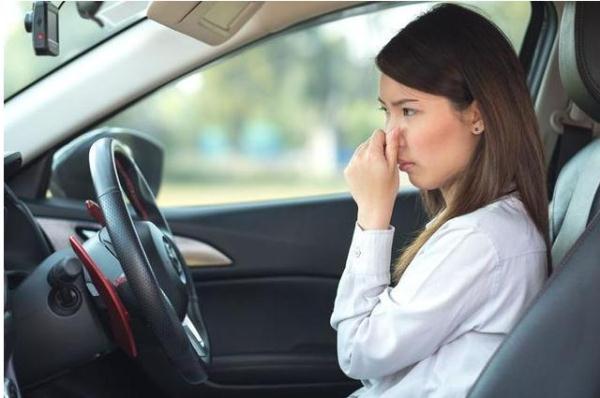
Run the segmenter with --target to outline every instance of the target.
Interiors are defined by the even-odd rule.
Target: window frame
[[[191,69],[171,78],[160,85],[123,104],[108,114],[94,120],[57,144],[31,162],[28,169],[33,170],[39,170],[40,178],[36,179],[38,190],[29,184],[18,183],[21,174],[31,173],[20,173],[13,179],[17,182],[14,190],[19,196],[31,199],[44,199],[49,186],[51,175],[51,162],[48,162],[57,150],[75,138],[87,132],[90,128],[106,121],[150,96],[165,87],[175,82],[244,52],[269,40],[334,21],[380,11],[387,9],[420,3],[419,1],[408,1],[400,4],[393,2],[377,2],[353,5],[349,7],[322,15],[294,24],[283,30],[269,34],[226,53],[208,62],[195,66]],[[558,24],[554,4],[550,2],[530,2],[531,14],[519,54],[519,58],[526,72],[528,85],[535,101],[541,82],[557,33]],[[97,47],[116,35],[138,24],[147,18],[142,18],[98,43],[92,47],[62,65],[67,65],[74,60]],[[51,71],[9,98],[13,97],[53,72]],[[30,189],[19,189],[28,185]],[[294,199],[301,200],[306,198],[300,197]]]
[[[4,104],[8,103],[11,100],[54,73],[59,70],[66,67],[80,58],[99,47],[110,40],[114,37],[130,29],[148,19],[147,17],[143,17],[138,20],[134,21],[120,29],[115,30],[113,33],[105,37],[93,45],[86,48],[64,62],[44,73],[23,87],[13,93],[4,99]],[[77,135],[82,134],[79,131]]]

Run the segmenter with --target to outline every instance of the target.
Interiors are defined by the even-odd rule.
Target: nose
[[[406,144],[405,135],[405,129],[404,127],[397,124],[396,125],[392,124],[387,124],[386,129],[385,128],[386,134],[387,134],[391,133],[394,128],[398,129],[398,135],[399,145],[402,149]]]
[[[401,136],[403,135],[406,129],[406,122],[401,116],[396,114],[396,112],[391,112],[387,119],[385,123],[385,131],[390,132],[395,128],[398,128]]]

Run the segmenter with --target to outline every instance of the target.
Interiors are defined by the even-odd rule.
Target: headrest
[[[562,83],[568,95],[576,104],[582,110],[589,116],[597,121],[600,121],[600,2],[567,2],[564,6],[560,28],[559,49],[559,67]]]

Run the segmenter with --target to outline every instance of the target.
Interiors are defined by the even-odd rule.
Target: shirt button
[[[354,253],[355,257],[358,257],[356,258],[360,257],[361,253],[361,251],[359,247],[356,247],[354,250]]]

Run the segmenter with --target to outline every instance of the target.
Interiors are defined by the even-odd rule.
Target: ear
[[[468,117],[467,119],[469,128],[474,135],[478,135],[482,134],[485,130],[485,126],[479,106],[478,100],[474,100],[470,106],[469,104],[468,113]]]

